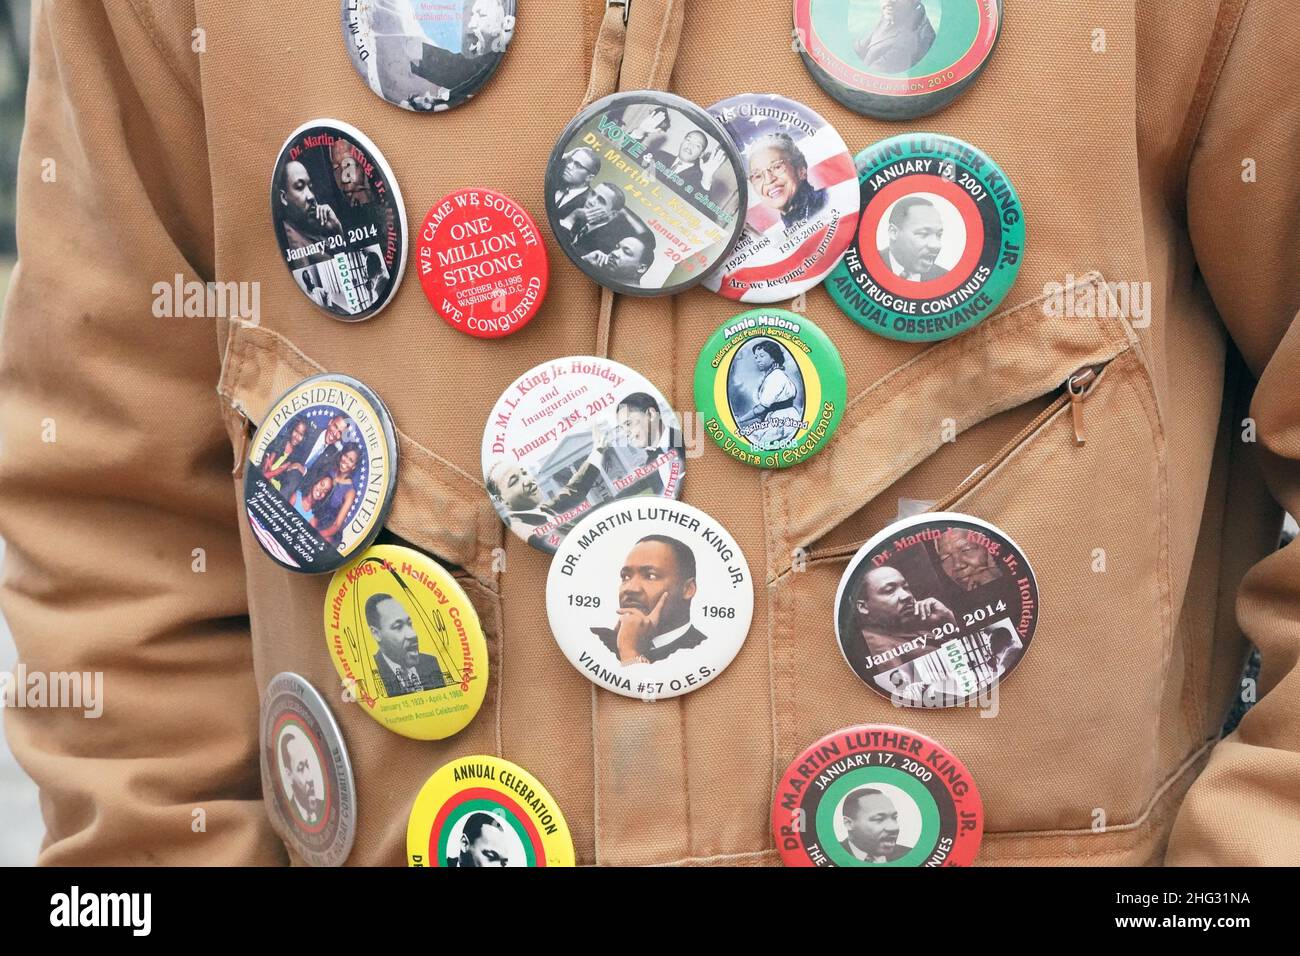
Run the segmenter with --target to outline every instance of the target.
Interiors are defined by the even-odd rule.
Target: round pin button
[[[997,45],[1003,22],[1003,0],[794,0],[794,23],[799,52],[815,81],[842,105],[865,115],[884,120],[916,119],[944,108],[965,92],[985,69]]]
[[[547,585],[547,611],[552,633],[571,664],[597,685],[624,696],[651,701],[694,692],[718,676],[737,655],[747,636],[753,609],[753,585],[746,558],[732,536],[708,514],[683,502],[639,499],[611,504],[582,520],[562,544],[551,565]]]
[[[841,579],[836,596],[836,635],[845,660],[866,685],[899,706],[924,707],[961,706],[978,699],[1010,673],[1029,648],[1039,616],[1039,596],[1035,575],[1026,554],[999,528],[966,514],[941,512],[922,514],[898,521],[873,536],[854,556]]]
[[[699,283],[717,268],[743,228],[747,197],[745,173],[739,153],[722,126],[694,103],[661,91],[620,92],[597,101],[578,115],[561,134],[548,164],[545,183],[547,216],[558,243],[577,267],[598,283],[619,293],[642,296],[675,294]]]
[[[575,858],[571,834],[557,802],[534,776],[511,762],[491,756],[466,756],[444,765],[426,781],[416,798],[407,824],[407,865],[414,867],[508,867],[574,866]]]
[[[743,156],[748,179],[748,205],[745,228],[718,271],[706,278],[703,286],[726,297],[744,302],[769,303],[792,298],[822,282],[847,250],[859,215],[859,192],[853,158],[839,133],[807,105],[775,95],[741,94],[712,105],[708,112],[723,125]]]
[[[422,740],[440,740],[458,733],[472,721],[485,698],[489,674],[487,645],[476,612],[464,590],[441,564],[421,553],[401,546],[375,545],[363,552],[355,562],[335,572],[326,595],[324,619],[326,645],[343,686],[369,716],[401,736]]]
[[[272,677],[262,701],[259,732],[264,791],[275,809],[271,816],[272,824],[310,866],[339,866],[345,861],[353,845],[356,829],[356,794],[350,761],[339,727],[321,695],[303,677],[287,671]]]
[[[906,728],[881,725],[862,725],[839,730],[812,744],[790,764],[778,782],[771,819],[777,847],[786,865],[808,867],[896,866],[967,866],[973,862],[983,837],[984,811],[976,783],[962,762],[938,742]]]
[[[341,0],[341,26],[345,45],[353,66],[373,92],[389,102],[413,112],[444,111],[466,102],[491,78],[499,66],[512,39],[516,23],[516,0]]]
[[[354,322],[374,317],[391,301],[404,274],[408,226],[401,194],[391,169],[376,146],[356,128],[334,119],[316,119],[296,129],[283,144],[275,166],[270,193],[272,222],[282,256],[299,290],[318,307],[337,319]]]
[[[545,296],[549,279],[549,261],[537,224],[520,205],[500,193],[480,188],[461,189],[443,198],[428,212],[420,231],[416,250],[421,286],[437,314],[453,328],[479,338],[498,338],[519,330],[535,316]]]
[[[685,451],[678,417],[663,395],[641,374],[613,360],[588,356],[573,356],[552,360],[527,371],[502,393],[485,426],[481,454],[485,486],[500,517],[516,535],[538,549],[553,553],[578,519],[609,502],[624,498],[672,499],[679,496],[685,471]]]
[[[914,342],[940,341],[969,330],[994,312],[1010,290],[1019,271],[1025,248],[1024,213],[1016,190],[1003,170],[981,150],[950,137],[925,132],[894,137],[874,145],[857,156],[862,212],[855,238],[826,285],[831,297],[850,317],[871,331],[891,339]]]
[[[390,413],[377,396],[359,381],[343,375],[322,374],[300,382],[274,402],[252,438],[244,468],[243,506],[255,538],[266,553],[283,567],[299,572],[322,573],[336,570],[372,542],[386,520],[396,482],[398,447]]]
[[[704,429],[725,453],[743,463],[766,468],[786,468],[806,460],[828,444],[844,412],[847,399],[846,373],[837,349],[826,334],[807,318],[782,309],[753,309],[726,322],[709,338],[697,361],[695,376],[695,402],[703,418]]]

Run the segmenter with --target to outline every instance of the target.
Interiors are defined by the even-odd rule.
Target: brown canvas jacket
[[[904,723],[943,742],[967,763],[983,791],[987,832],[978,861],[989,864],[1280,864],[1300,861],[1300,549],[1274,553],[1281,506],[1300,512],[1300,288],[1295,223],[1300,217],[1300,7],[1280,0],[1006,0],[1006,27],[990,68],[955,105],[918,123],[881,123],[844,110],[816,87],[792,47],[789,0],[631,0],[629,24],[598,0],[524,0],[515,39],[499,72],[471,103],[440,115],[414,115],[381,102],[356,76],[342,48],[337,0],[255,3],[208,0],[44,0],[35,4],[31,79],[20,172],[19,260],[0,339],[0,533],[9,544],[2,603],[28,670],[104,672],[103,718],[66,710],[12,710],[4,720],[14,752],[42,788],[46,863],[275,864],[295,861],[269,824],[258,768],[258,692],[277,671],[299,671],[331,700],[355,764],[359,805],[353,864],[401,864],[408,809],[421,783],[452,756],[496,753],[531,770],[564,808],[581,864],[777,863],[769,819],[774,780],[795,754],[828,731],[857,722]],[[716,516],[742,544],[758,586],[753,624],[741,653],[720,677],[692,695],[647,704],[597,690],[563,658],[545,623],[546,557],[504,531],[480,483],[480,430],[502,388],[541,359],[575,353],[604,353],[643,372],[681,410],[691,410],[695,355],[735,305],[705,291],[635,301],[600,293],[551,242],[552,286],[541,315],[518,335],[488,343],[456,333],[433,315],[412,275],[382,316],[357,326],[334,322],[309,303],[281,264],[268,211],[268,183],[280,143],[304,120],[327,115],[362,128],[394,166],[413,226],[451,189],[480,184],[512,195],[544,223],[543,169],[558,133],[585,102],[613,89],[664,88],[706,105],[741,91],[778,92],[812,105],[857,149],[907,129],[933,129],[981,146],[1009,172],[1026,207],[1028,251],[1017,283],[998,313],[967,334],[929,347],[888,341],[859,328],[818,288],[799,305],[836,343],[848,367],[850,406],[832,443],[813,460],[780,474],[744,467],[711,445],[689,461],[683,498]],[[251,428],[283,389],[321,369],[355,375],[382,395],[399,427],[402,461],[389,530],[455,568],[487,630],[492,678],[485,706],[467,730],[442,743],[404,740],[343,702],[321,631],[326,579],[284,572],[264,556],[239,515],[237,462]],[[1044,609],[1032,650],[1001,690],[995,718],[974,709],[902,713],[860,684],[834,645],[833,594],[853,548],[897,516],[899,498],[940,501],[986,464],[950,505],[1001,526],[1033,557]],[[154,285],[174,278],[260,283],[260,321],[154,315]],[[1069,407],[1031,425],[1081,367],[1106,366],[1081,408],[1087,444],[1077,445]],[[1237,695],[1249,638],[1263,651],[1257,705],[1228,739],[1217,734]],[[1151,291],[1147,318],[1108,308],[1131,283]]]

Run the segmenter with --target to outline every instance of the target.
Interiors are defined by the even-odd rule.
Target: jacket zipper
[[[995,455],[966,478],[949,494],[929,508],[927,512],[938,512],[947,510],[985,476],[1005,461],[1012,453],[1066,406],[1071,405],[1075,445],[1082,446],[1086,441],[1083,404],[1095,391],[1108,362],[1083,367],[1071,374],[1060,387],[1063,393],[999,449]],[[853,544],[812,551],[805,556],[807,561],[847,557],[856,553],[864,542],[859,541]]]

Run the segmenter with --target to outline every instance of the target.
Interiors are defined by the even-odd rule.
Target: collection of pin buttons
[[[560,134],[545,173],[545,218],[560,249],[590,279],[622,295],[672,295],[697,285],[752,308],[723,323],[701,348],[693,390],[709,434],[727,456],[762,469],[795,467],[828,445],[847,405],[845,369],[831,338],[804,316],[772,306],[825,284],[834,303],[866,329],[889,338],[928,343],[965,332],[993,313],[1013,283],[1024,251],[1023,213],[1009,177],[977,147],[935,132],[906,132],[851,154],[840,134],[812,108],[779,95],[736,94],[705,109],[667,92],[619,92],[588,105]],[[739,654],[753,617],[754,587],[741,547],[708,513],[679,501],[687,464],[677,412],[642,374],[604,357],[577,355],[551,359],[524,373],[504,391],[483,432],[483,483],[510,531],[551,557],[546,608],[554,637],[570,663],[600,688],[650,701],[699,690]],[[446,739],[471,724],[488,690],[488,649],[474,607],[453,575],[410,547],[375,544],[395,491],[399,449],[391,414],[371,388],[342,374],[321,374],[294,385],[266,411],[245,460],[245,515],[261,548],[286,570],[332,574],[324,609],[325,644],[347,698],[390,731],[418,740]],[[954,707],[999,683],[1027,651],[1038,617],[1038,587],[1026,556],[1003,531],[968,514],[926,513],[885,527],[850,559],[835,600],[835,635],[846,662],[867,686],[903,707]],[[810,746],[781,777],[771,815],[776,849],[791,866],[966,865],[974,859],[984,828],[979,792],[964,765],[940,744],[909,729],[879,725],[842,728]],[[276,237],[295,284],[319,308],[340,321],[371,320],[391,302],[404,276],[409,238],[402,194],[382,151],[357,128],[324,117],[303,124],[286,139],[274,168],[270,202]],[[849,109],[883,120],[917,119],[951,104],[987,66],[1002,30],[1002,1],[794,0],[799,53],[820,88]],[[549,259],[538,222],[514,199],[487,188],[468,188],[435,202],[414,237],[419,281],[435,314],[462,334],[491,339],[519,332],[538,314],[549,285]],[[341,0],[341,31],[354,68],[378,96],[411,112],[439,112],[467,103],[498,69],[515,31],[515,0],[425,4],[410,0]],[[425,782],[410,812],[406,855],[411,866],[572,866],[574,847],[560,807],[539,780],[501,758],[471,755],[444,765]],[[263,775],[279,830],[309,864],[341,865],[353,845],[357,797],[342,732],[324,699],[302,676],[283,672],[270,682],[262,706]]]

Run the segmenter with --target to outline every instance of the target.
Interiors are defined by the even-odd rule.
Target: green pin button
[[[782,309],[760,308],[738,315],[715,331],[700,354],[695,372],[695,399],[708,434],[729,455],[742,462],[761,468],[786,468],[802,462],[823,448],[830,440],[842,416],[847,399],[846,371],[837,350],[826,334],[806,317]]]

